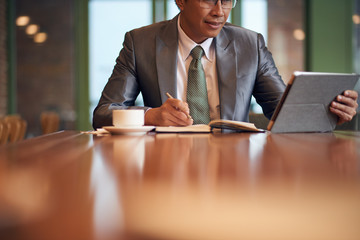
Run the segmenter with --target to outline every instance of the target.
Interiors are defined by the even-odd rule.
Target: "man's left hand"
[[[335,100],[331,103],[330,110],[332,112],[337,115],[339,119],[337,124],[339,125],[343,123],[351,121],[352,119],[356,114],[356,113],[358,106],[357,100],[358,96],[358,92],[351,90],[346,90],[343,95],[338,95]]]

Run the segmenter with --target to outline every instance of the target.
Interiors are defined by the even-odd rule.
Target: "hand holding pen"
[[[192,120],[192,118],[187,110],[186,112],[184,112],[187,116],[187,118]],[[173,99],[174,99],[167,91],[166,95],[168,98]]]
[[[189,108],[187,103],[182,101],[178,99],[173,98],[169,93],[165,93],[168,98],[160,107],[156,108],[152,108],[148,110],[145,114],[145,125],[166,126],[187,126],[193,124],[193,119],[191,118]]]

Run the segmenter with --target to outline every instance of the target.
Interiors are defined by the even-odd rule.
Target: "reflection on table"
[[[360,147],[360,134],[352,132],[298,134],[243,133],[231,134],[163,134],[99,136],[65,131],[9,145],[0,149],[0,239],[243,239],[357,239],[360,235]]]

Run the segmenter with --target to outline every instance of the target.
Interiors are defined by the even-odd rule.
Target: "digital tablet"
[[[329,107],[331,103],[337,95],[341,94],[346,90],[353,90],[360,76],[356,74],[323,73],[309,72],[294,72],[278,105],[268,125],[267,129],[272,132],[277,133],[306,132],[326,132],[333,131],[339,118],[336,115],[330,112]]]

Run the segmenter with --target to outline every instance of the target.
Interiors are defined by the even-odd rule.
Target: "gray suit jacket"
[[[172,96],[176,96],[176,82],[178,39],[177,20],[177,15],[174,19],[133,30],[126,33],[124,43],[111,76],[103,91],[102,95],[93,115],[93,128],[112,125],[112,109],[140,108],[133,105],[140,91],[143,97],[145,109],[150,107],[154,108],[162,105],[167,100],[166,92],[169,92]],[[285,86],[277,70],[271,54],[267,49],[263,38],[261,34],[227,23],[215,39],[216,56],[220,103],[220,113],[222,119],[248,121],[249,108],[252,94],[261,106],[265,115],[270,119],[284,91]]]

